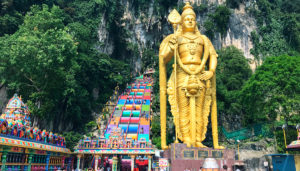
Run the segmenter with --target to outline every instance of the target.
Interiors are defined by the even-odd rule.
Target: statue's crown
[[[184,8],[183,6],[183,10],[189,9],[187,8],[193,9],[193,8],[188,1],[187,3],[186,1]]]
[[[183,11],[181,15],[182,19],[186,16],[189,15],[194,15],[192,16],[196,17],[196,15],[194,11],[193,12],[193,8],[188,1],[187,3],[186,1],[184,8],[183,6]]]

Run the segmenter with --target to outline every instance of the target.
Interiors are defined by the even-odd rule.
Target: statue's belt
[[[199,79],[201,78],[199,78],[201,74],[200,73],[196,75],[191,75],[185,72],[181,69],[178,69],[181,67],[178,67],[177,74],[177,88],[181,88],[180,89],[189,87],[190,88],[194,86],[197,86],[199,89],[206,88],[205,83],[207,82]],[[192,78],[190,77],[194,77],[191,79],[195,79],[194,81],[190,82],[188,81]],[[174,82],[174,80],[176,78],[172,78]],[[173,72],[175,72],[174,70]]]

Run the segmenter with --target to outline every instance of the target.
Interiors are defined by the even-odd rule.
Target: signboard
[[[212,157],[215,158],[223,158],[223,151],[212,151]]]
[[[198,150],[198,158],[207,158],[208,156],[208,151],[204,150],[206,151],[200,150]]]
[[[165,167],[163,168],[168,167],[168,159],[166,158],[160,158],[159,161],[159,166],[160,168]]]
[[[158,161],[154,161],[152,164],[152,168],[159,168],[159,162]]]
[[[193,150],[184,150],[183,153],[183,157],[186,158],[190,159],[194,159],[195,155],[195,151]]]
[[[46,155],[47,154],[46,151],[38,150],[34,151],[37,153],[35,154]]]
[[[23,148],[17,147],[12,147],[11,150],[13,152],[19,153],[23,153]]]

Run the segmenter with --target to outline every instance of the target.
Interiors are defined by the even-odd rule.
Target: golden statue
[[[213,138],[213,144],[215,149],[222,149],[225,147],[219,146],[218,141],[217,116],[216,91],[216,80],[215,71],[217,64],[217,54],[210,40],[205,36],[200,34],[196,24],[196,15],[192,7],[188,2],[184,7],[181,15],[175,10],[172,11],[168,17],[169,22],[171,23],[174,29],[174,34],[169,35],[161,42],[159,53],[160,104],[161,120],[161,143],[162,149],[167,149],[166,138],[166,95],[169,94],[168,98],[170,105],[176,132],[176,144],[180,138],[188,147],[207,147],[202,144],[202,142],[206,137],[209,113],[211,113],[212,132]],[[173,71],[167,84],[166,64],[173,58],[174,57]]]

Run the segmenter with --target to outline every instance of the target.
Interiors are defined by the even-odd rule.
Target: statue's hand
[[[177,43],[177,38],[174,34],[171,39],[169,41],[169,45],[172,50],[174,50]]]
[[[200,76],[200,80],[209,80],[211,77],[212,79],[212,77],[214,73],[211,71],[203,71],[201,75]]]

